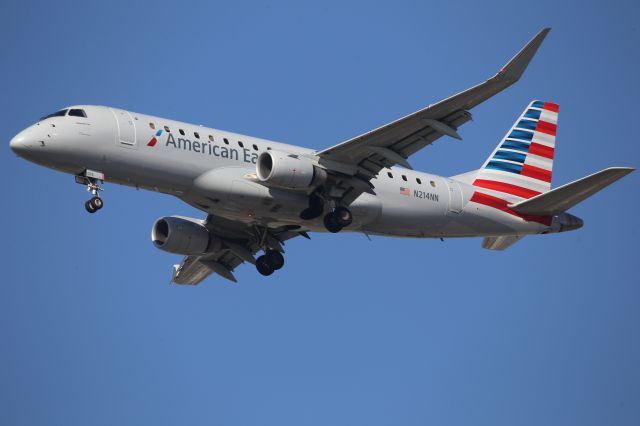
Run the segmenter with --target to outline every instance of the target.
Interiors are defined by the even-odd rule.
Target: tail
[[[555,103],[539,101],[532,101],[502,140],[477,174],[473,185],[488,190],[487,193],[511,204],[537,196],[550,190],[552,174],[559,106]]]
[[[582,220],[566,212],[567,210],[633,171],[631,167],[612,167],[551,190],[551,182],[559,106],[553,102],[533,101],[521,115],[475,176],[473,183],[479,190],[474,193],[470,201],[493,207],[521,218],[526,221],[534,221],[549,226],[549,232],[562,232],[580,228],[583,224]],[[482,247],[493,250],[504,250],[519,240],[522,236],[485,237]]]

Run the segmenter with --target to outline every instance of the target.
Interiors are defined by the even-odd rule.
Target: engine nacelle
[[[152,241],[155,246],[161,250],[176,254],[187,255],[193,255],[202,254],[211,251],[219,244],[219,240],[210,234],[207,228],[198,221],[199,220],[175,216],[159,218],[153,225],[151,235]]]
[[[325,181],[327,176],[325,170],[315,165],[307,158],[294,154],[271,150],[263,152],[258,158],[256,165],[256,173],[259,180],[266,183],[284,188],[293,189],[305,189],[317,186],[321,184]]]

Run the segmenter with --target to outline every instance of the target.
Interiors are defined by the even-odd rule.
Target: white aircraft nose
[[[21,155],[25,153],[28,149],[28,147],[24,132],[20,132],[10,140],[10,147],[15,154]]]
[[[13,152],[22,157],[27,158],[27,156],[32,157],[39,152],[33,148],[40,147],[40,146],[44,147],[43,141],[39,141],[39,133],[32,127],[23,130],[12,138],[10,142],[10,147],[13,151]]]

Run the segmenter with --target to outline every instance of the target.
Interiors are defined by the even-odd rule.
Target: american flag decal
[[[400,187],[400,195],[409,196],[410,196],[410,188]]]

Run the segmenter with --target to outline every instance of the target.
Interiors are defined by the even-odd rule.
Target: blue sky
[[[640,92],[638,5],[633,2],[567,3],[462,2],[323,3],[311,6],[298,3],[30,2],[2,2],[0,129],[6,147],[1,156],[3,241],[0,289],[0,425],[218,424],[231,425],[392,425],[600,424],[637,425],[640,421],[640,281],[637,276],[638,244],[638,171],[572,210],[586,222],[579,232],[526,238],[505,253],[482,251],[479,239],[437,241],[375,238],[370,243],[363,235],[320,235],[287,244],[286,268],[266,280],[248,265],[237,269],[238,286],[213,277],[194,289],[168,285],[172,266],[179,258],[154,249],[149,238],[151,224],[159,215],[202,215],[168,196],[106,185],[104,210],[89,216],[82,206],[88,194],[68,176],[24,162],[8,149],[9,138],[41,116],[71,103],[109,105],[316,148],[326,147],[430,104],[489,77],[544,25],[554,28],[520,83],[473,110],[474,121],[461,128],[462,143],[445,137],[412,158],[413,167],[449,176],[479,167],[530,99],[548,100],[561,104],[554,186],[612,165],[639,166],[640,152],[635,130]]]

